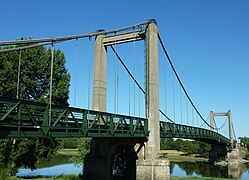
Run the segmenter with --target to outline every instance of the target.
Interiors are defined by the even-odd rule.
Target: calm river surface
[[[171,176],[196,176],[213,177],[234,178],[244,180],[249,180],[249,164],[245,166],[245,164],[238,168],[230,168],[212,165],[205,162],[176,162],[178,163],[171,162],[170,171],[171,169]],[[54,165],[50,167],[45,167],[37,168],[37,170],[32,171],[29,169],[21,168],[17,174],[16,175],[16,176],[21,177],[25,177],[50,176],[54,176],[64,174],[78,174],[82,173],[83,167],[82,165],[76,165],[72,163],[69,163],[65,164],[60,164]]]

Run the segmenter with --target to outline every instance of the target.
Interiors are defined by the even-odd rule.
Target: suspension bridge
[[[0,53],[7,53],[15,51],[19,52],[18,76],[16,86],[16,97],[0,97],[0,137],[24,138],[37,137],[51,138],[92,137],[91,152],[85,157],[84,170],[84,176],[88,179],[113,179],[113,161],[115,154],[123,152],[129,153],[132,158],[128,161],[130,165],[129,172],[131,178],[136,179],[136,168],[142,173],[141,167],[147,171],[145,167],[152,167],[158,164],[156,158],[160,149],[160,138],[180,138],[197,140],[208,143],[212,145],[211,155],[213,159],[217,159],[220,155],[225,156],[227,152],[227,148],[234,149],[234,137],[235,133],[232,125],[231,112],[223,113],[210,113],[210,123],[205,120],[191,99],[178,74],[172,62],[161,37],[155,20],[147,20],[149,21],[118,29],[105,31],[101,30],[84,34],[52,38],[20,40],[8,41],[0,42],[1,47],[11,46],[11,48],[4,48],[0,49]],[[94,49],[94,72],[92,92],[92,108],[89,107],[90,90],[88,93],[88,108],[80,108],[76,107],[55,105],[52,103],[53,91],[53,79],[54,49],[55,44],[75,40],[78,44],[78,39],[89,39],[95,36]],[[27,49],[51,45],[51,61],[50,78],[48,98],[48,103],[42,103],[19,98],[20,90],[21,63],[22,55]],[[118,90],[117,87],[118,82],[117,65],[118,61],[124,69],[129,77],[129,86],[132,80],[135,92],[135,86],[144,98],[144,117],[130,114],[131,99],[129,101],[129,111],[128,115],[121,114],[117,113]],[[173,80],[172,101],[176,99],[175,85],[177,81],[181,92],[179,97],[181,108],[177,112],[175,103],[172,104],[173,114],[173,118],[170,118],[168,113],[166,113],[166,101],[164,111],[160,106],[159,100],[166,99],[166,87],[164,97],[159,96],[159,87],[164,86],[159,84],[158,61],[158,45],[160,45],[162,51],[164,64],[167,60],[173,75]],[[115,47],[120,44],[125,44],[137,42],[138,41],[144,41],[145,63],[145,77],[144,88],[139,82],[132,71],[128,67],[117,51]],[[111,50],[115,57],[114,75],[114,112],[107,112],[107,64],[107,47]],[[229,123],[229,138],[217,132],[221,128],[218,128],[214,120],[214,116],[227,116]],[[182,106],[183,96],[185,96],[187,103],[190,107],[187,106],[187,116],[184,118]],[[199,126],[189,121],[183,124],[182,119],[189,119],[192,110],[192,122],[196,119],[201,122]],[[156,178],[158,173],[156,168],[152,172]],[[181,121],[175,119],[178,112]],[[130,86],[127,97],[131,98]],[[139,162],[136,167],[136,160],[139,155]],[[166,76],[165,69],[162,77]],[[134,91],[134,100],[136,96]],[[206,128],[202,127],[206,124]]]

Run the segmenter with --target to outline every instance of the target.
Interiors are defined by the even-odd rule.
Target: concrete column
[[[93,110],[104,111],[106,111],[106,84],[107,60],[107,50],[105,46],[103,44],[103,39],[104,35],[100,35],[95,38],[94,56],[94,73],[93,88],[92,107]]]
[[[225,144],[211,144],[211,149],[209,153],[209,161],[213,163],[214,162],[218,160],[220,159],[218,158],[225,158],[227,154],[227,149]]]
[[[235,148],[234,147],[233,142],[233,136],[232,121],[232,114],[230,110],[228,112],[229,129],[229,134],[231,149]]]
[[[211,125],[210,130],[214,131],[214,115],[213,111],[210,111],[210,127]]]
[[[136,143],[143,143],[145,140],[145,138],[114,138],[116,137],[107,138],[101,137],[103,138],[96,138],[92,141],[90,153],[85,156],[84,163],[84,170],[83,175],[85,180],[103,180],[122,179],[120,175],[124,175],[123,179],[135,180],[136,178],[136,163],[137,155],[135,151],[134,152],[134,147]],[[118,165],[120,165],[121,169],[117,168],[115,170],[119,170],[122,174],[117,173],[115,177],[113,176],[113,172],[114,165],[115,155],[119,155],[124,161],[120,161]]]
[[[159,115],[159,96],[158,73],[158,29],[157,25],[153,22],[152,22],[148,25],[148,29],[147,29],[145,41],[146,45],[146,96],[146,115],[148,119],[148,127],[150,132],[148,142],[146,143],[145,150],[145,159],[151,159],[153,160],[159,152],[160,150],[160,138]]]

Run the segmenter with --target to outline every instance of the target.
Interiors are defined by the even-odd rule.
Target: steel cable
[[[144,95],[145,93],[145,92],[143,88],[141,86],[137,81],[130,71],[129,70],[121,58],[116,51],[113,46],[110,46],[112,50],[117,57],[120,62],[123,66],[129,75],[135,83],[139,89],[143,92]],[[170,121],[173,123],[175,122],[169,118],[163,111],[159,109],[159,112]]]
[[[211,127],[206,120],[205,120],[196,107],[188,94],[184,86],[183,85],[182,80],[181,82],[180,78],[177,73],[171,60],[167,52],[163,42],[160,36],[160,34],[158,34],[158,38],[161,46],[162,47],[165,54],[172,69],[179,83],[188,99],[191,104],[195,110],[196,112],[200,117],[204,123],[210,127]]]

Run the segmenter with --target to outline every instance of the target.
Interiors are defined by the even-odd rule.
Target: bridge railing
[[[230,142],[229,139],[220,134],[210,130],[202,128],[190,126],[180,124],[165,122],[160,121],[160,137],[163,138],[179,138],[192,139],[201,141],[205,142],[222,143],[228,145],[229,145]]]
[[[93,111],[91,110],[68,107],[52,105],[50,110],[48,104],[22,100],[12,99],[0,97],[0,137],[148,137],[148,123],[147,119],[103,112]]]

